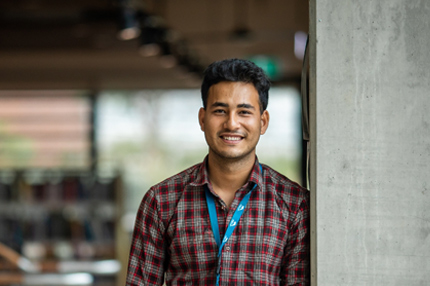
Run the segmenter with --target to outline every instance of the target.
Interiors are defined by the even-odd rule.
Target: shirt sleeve
[[[281,285],[296,286],[305,286],[310,285],[310,254],[309,250],[310,246],[310,229],[309,198],[309,192],[300,205],[296,214],[290,230],[289,240],[286,249],[281,274]]]
[[[128,265],[126,284],[128,286],[159,285],[163,285],[165,268],[164,270],[166,248],[163,240],[164,226],[159,216],[158,205],[153,189],[150,189],[144,197],[138,211],[135,224],[132,241]]]

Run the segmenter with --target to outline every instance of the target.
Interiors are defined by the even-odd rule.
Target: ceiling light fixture
[[[173,68],[177,63],[178,62],[176,58],[173,53],[173,48],[171,44],[169,42],[165,41],[166,42],[161,43],[160,48],[161,46],[160,60],[160,64],[165,68]]]
[[[117,36],[121,40],[130,40],[139,37],[141,32],[139,22],[137,18],[137,14],[134,8],[130,5],[130,1],[126,0],[119,0],[120,4],[120,10],[119,21],[120,29]]]
[[[155,56],[159,55],[161,52],[161,48],[160,44],[163,42],[164,34],[165,33],[162,28],[156,27],[144,27],[141,32],[140,39],[140,43],[139,52],[141,55],[146,57]]]

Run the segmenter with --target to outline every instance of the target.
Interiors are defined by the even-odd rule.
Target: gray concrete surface
[[[312,167],[311,190],[313,194],[313,285],[430,285],[430,0],[330,0],[311,0],[310,16],[311,56],[310,86],[311,90],[311,133]]]

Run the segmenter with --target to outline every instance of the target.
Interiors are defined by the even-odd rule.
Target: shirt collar
[[[195,179],[190,184],[190,185],[195,186],[202,186],[206,184],[209,184],[209,179],[208,170],[207,166],[208,156],[206,156],[203,162],[199,165]]]
[[[190,185],[195,186],[202,186],[206,184],[209,185],[210,183],[209,179],[207,163],[208,163],[208,156],[206,156],[204,160],[200,165],[198,168],[198,171],[194,181],[190,183]],[[252,169],[251,173],[248,179],[248,182],[253,182],[251,183],[256,184],[259,186],[255,189],[257,190],[263,190],[263,175],[262,171],[264,168],[261,164],[261,170],[260,168],[260,164],[258,160],[257,156],[256,156],[254,165]]]

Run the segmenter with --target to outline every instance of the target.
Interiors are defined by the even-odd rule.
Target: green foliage
[[[23,168],[29,165],[35,154],[34,145],[32,140],[23,136],[12,134],[7,131],[6,125],[4,122],[0,122],[0,162],[0,168],[8,168],[12,167],[17,168]]]

